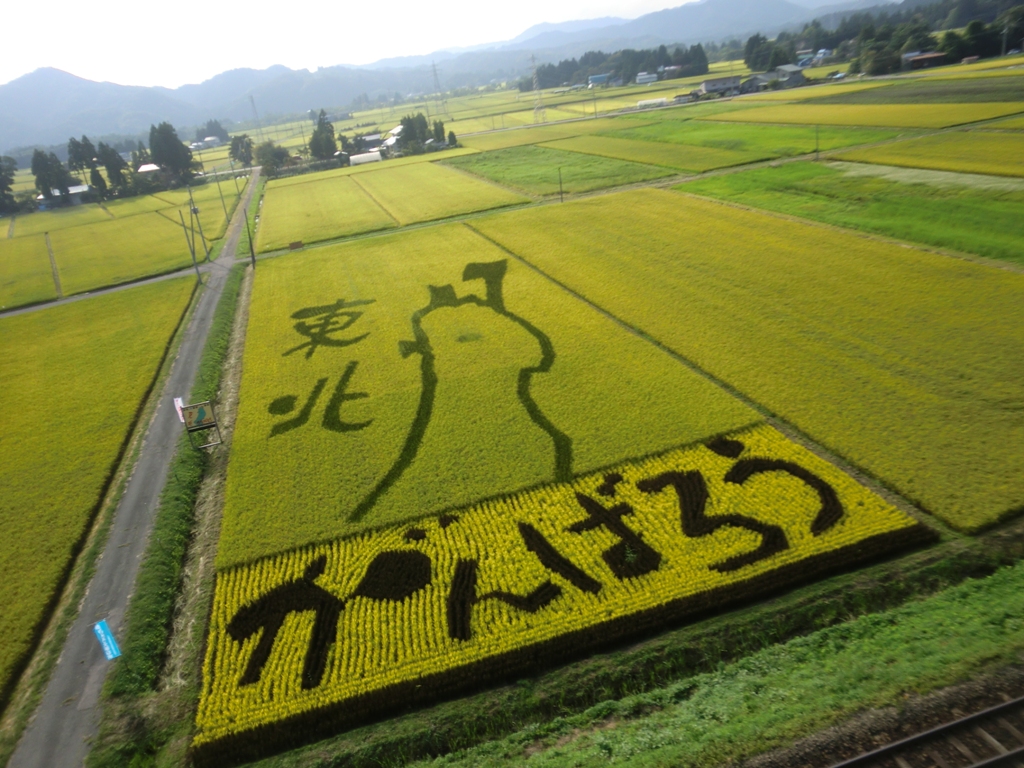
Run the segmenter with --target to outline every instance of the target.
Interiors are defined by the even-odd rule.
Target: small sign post
[[[204,401],[199,403],[182,406],[181,412],[190,441],[195,448],[205,448],[220,444],[222,441],[213,407],[211,401]],[[197,445],[192,436],[195,433],[203,432],[209,430],[213,430],[216,436],[210,438],[207,442]]]
[[[108,661],[112,660],[120,656],[121,652],[115,638],[108,625],[106,620],[101,620],[92,627],[102,647],[105,656]]]

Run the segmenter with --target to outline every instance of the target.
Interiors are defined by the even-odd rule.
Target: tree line
[[[680,46],[670,53],[666,45],[647,50],[623,49],[610,54],[599,51],[589,51],[578,58],[565,59],[555,64],[542,64],[536,69],[538,85],[541,89],[582,84],[586,84],[591,75],[610,74],[612,79],[621,79],[624,83],[633,80],[639,72],[657,72],[659,68],[680,67],[667,73],[667,77],[687,77],[705,74],[709,71],[708,58],[701,43],[690,47]],[[526,76],[519,81],[518,87],[521,92],[533,91],[533,76]]]

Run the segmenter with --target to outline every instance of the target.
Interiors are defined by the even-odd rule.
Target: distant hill
[[[240,121],[251,120],[250,94],[255,100],[261,117],[298,114],[310,109],[346,107],[358,95],[425,93],[434,91],[432,64],[436,63],[445,89],[519,78],[530,70],[532,55],[540,64],[578,56],[588,50],[650,47],[661,44],[687,44],[747,36],[757,31],[771,36],[788,27],[796,27],[816,16],[840,17],[849,9],[867,6],[879,0],[855,0],[810,10],[807,5],[821,0],[701,0],[628,20],[611,17],[535,25],[509,41],[419,56],[392,58],[361,67],[333,66],[310,72],[277,65],[264,70],[238,69],[225,72],[204,82],[175,89],[142,87],[92,82],[55,69],[42,68],[0,87],[0,152],[26,146],[60,144],[72,136],[138,135],[147,132],[150,125],[167,120],[183,130],[212,118]]]

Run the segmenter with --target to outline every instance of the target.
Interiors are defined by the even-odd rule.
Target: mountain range
[[[366,66],[330,66],[313,72],[276,65],[263,70],[237,69],[222,73],[202,83],[175,88],[128,86],[87,80],[59,70],[44,67],[0,87],[0,151],[9,152],[19,147],[59,144],[71,136],[134,136],[144,134],[152,124],[167,120],[180,128],[198,125],[211,118],[236,122],[252,120],[251,96],[263,117],[300,114],[310,109],[342,108],[360,95],[425,93],[434,91],[433,64],[437,64],[444,89],[515,79],[530,71],[532,56],[539,64],[577,56],[588,50],[614,51],[623,48],[643,48],[666,44],[692,44],[758,33],[773,35],[784,28],[798,27],[816,16],[859,9],[878,4],[881,0],[853,0],[844,4],[813,7],[814,0],[701,0],[628,20],[614,17],[535,25],[511,40],[418,56],[385,59]]]

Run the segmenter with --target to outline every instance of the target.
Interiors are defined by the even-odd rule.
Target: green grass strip
[[[633,766],[684,765],[694,768],[719,765],[783,746],[867,708],[897,704],[907,692],[921,693],[965,680],[977,672],[1014,661],[1024,646],[1024,564],[1016,564],[982,580],[970,580],[926,600],[881,613],[873,614],[764,650],[714,672],[691,677],[661,689],[599,705],[583,713],[526,729],[505,739],[452,755],[431,765],[484,767],[527,764],[539,766],[586,766],[614,762]],[[554,746],[559,737],[581,734],[564,746]],[[525,749],[545,748],[526,760]],[[617,728],[599,727],[614,719]]]
[[[182,434],[156,517],[146,554],[138,575],[135,593],[128,608],[122,658],[114,664],[105,689],[105,696],[136,696],[153,689],[157,683],[169,639],[174,606],[181,579],[184,556],[191,536],[195,500],[208,460],[207,454],[190,448],[187,436]],[[223,362],[227,353],[237,300],[244,271],[241,267],[235,267],[230,274],[218,304],[192,392],[192,400],[214,399],[219,387]]]

